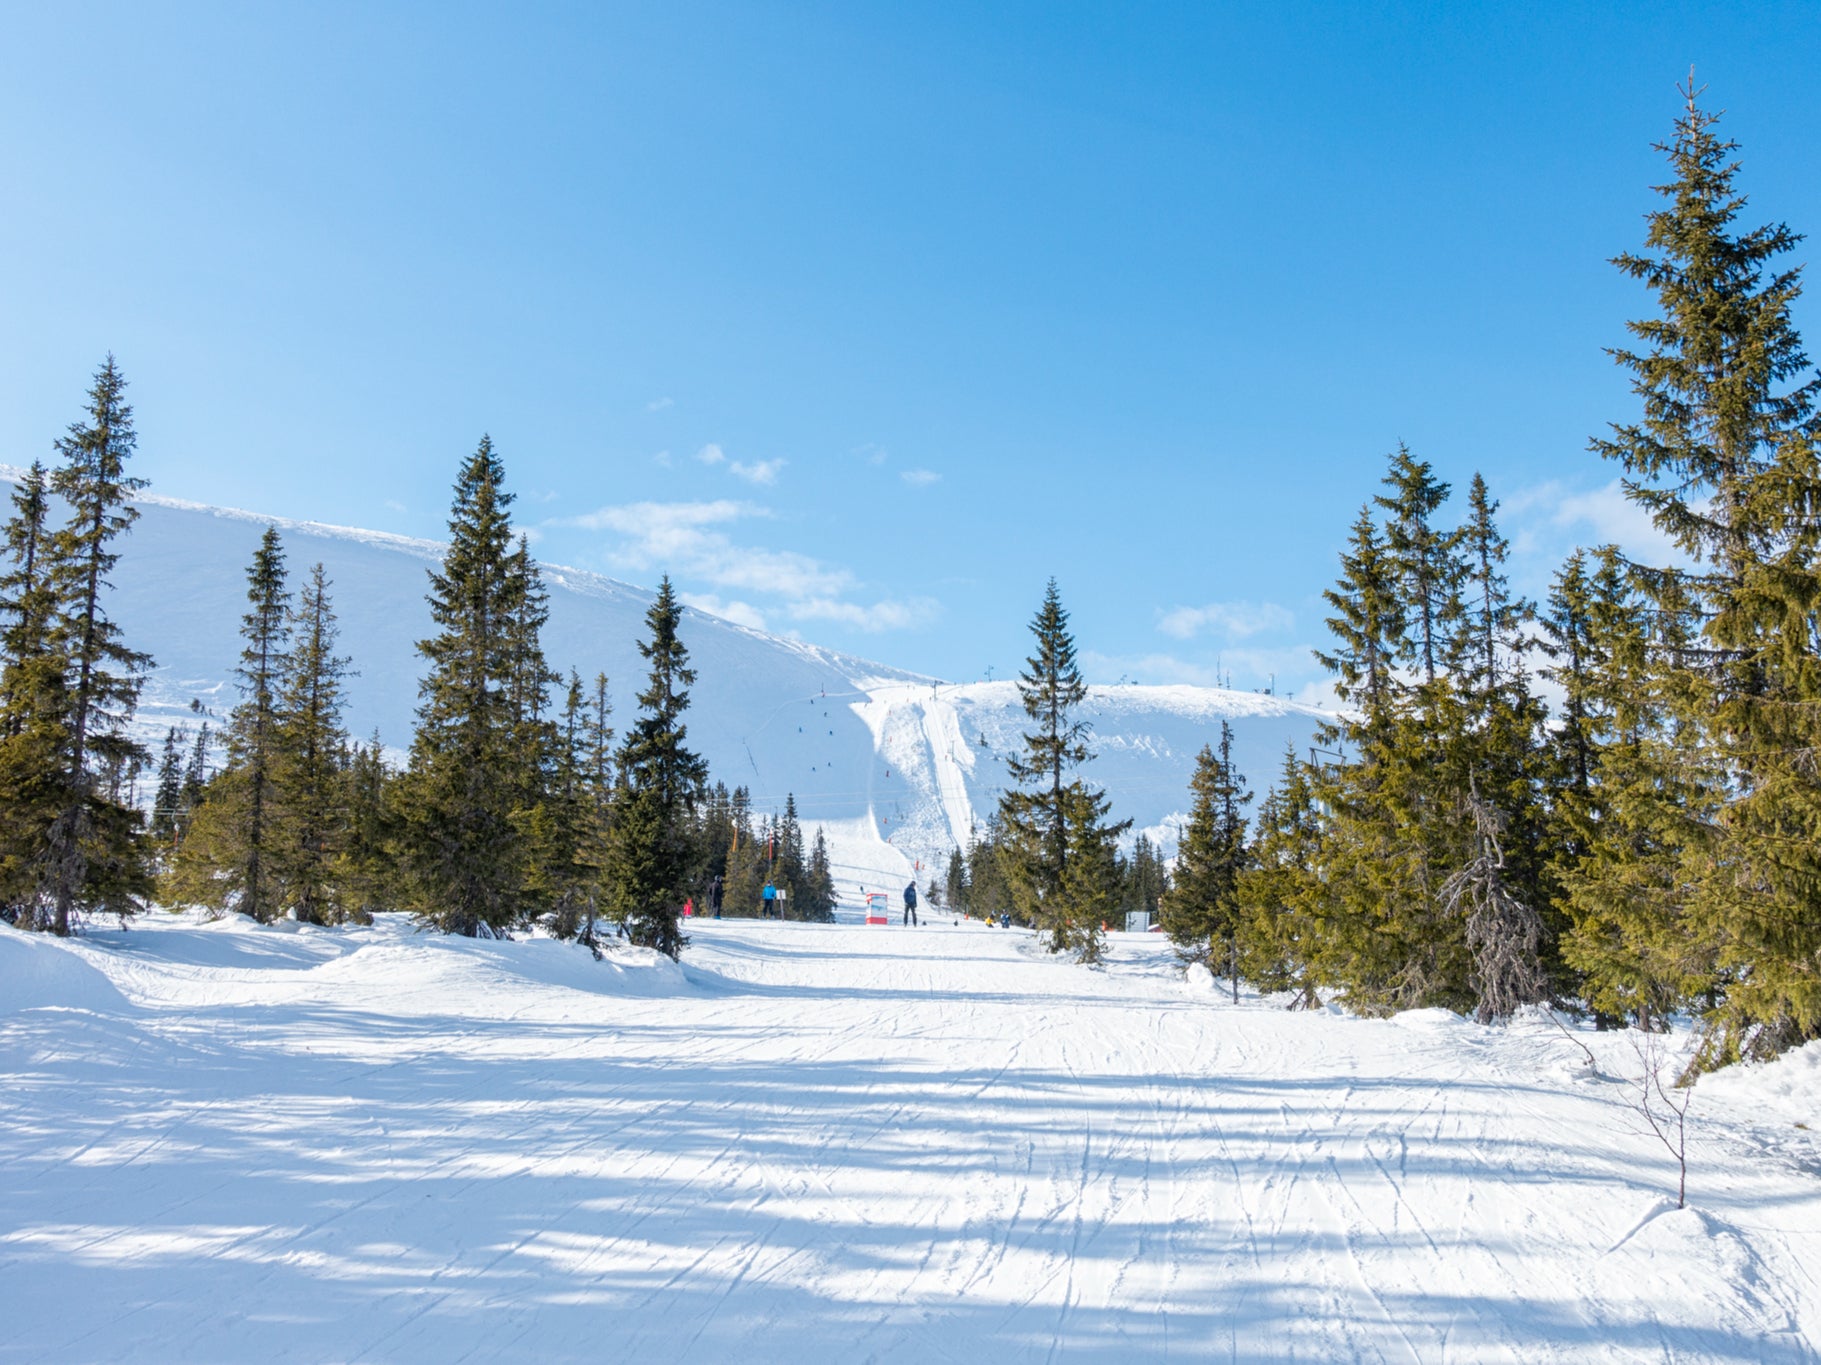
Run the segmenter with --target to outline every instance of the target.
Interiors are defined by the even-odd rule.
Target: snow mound
[[[1765,1064],[1734,1066],[1702,1078],[1698,1087],[1703,1103],[1710,1097],[1769,1118],[1774,1118],[1821,1134],[1821,1040],[1816,1040]]]
[[[128,1002],[107,975],[86,959],[77,948],[45,935],[23,933],[8,926],[0,926],[0,1017],[29,1009],[54,1008],[113,1013],[128,1009]]]

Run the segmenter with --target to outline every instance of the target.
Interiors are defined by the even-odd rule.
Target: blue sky
[[[1399,439],[1460,486],[1482,469],[1523,549],[1517,577],[1537,591],[1568,544],[1638,533],[1585,442],[1635,405],[1603,351],[1648,303],[1605,259],[1636,246],[1689,63],[1743,145],[1752,217],[1821,231],[1813,148],[1821,131],[1821,8],[1810,5],[693,5],[616,6],[9,6],[0,58],[0,462],[46,456],[102,354],[112,348],[135,386],[143,473],[168,495],[420,535],[440,535],[455,465],[490,431],[545,557],[649,584],[667,569],[693,600],[783,632],[957,680],[1017,669],[1045,578],[1056,574],[1094,678],[1308,685],[1340,540]]]

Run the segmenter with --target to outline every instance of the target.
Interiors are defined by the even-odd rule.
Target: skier
[[[903,894],[904,909],[901,924],[913,926],[918,926],[917,911],[917,891],[914,881],[906,885]]]
[[[724,884],[723,877],[717,873],[712,879],[709,890],[709,900],[712,914],[715,919],[721,919],[724,896]]]

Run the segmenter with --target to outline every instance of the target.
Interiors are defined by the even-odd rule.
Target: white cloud
[[[1339,711],[1343,709],[1341,701],[1331,680],[1324,679],[1306,683],[1294,693],[1292,699],[1299,703],[1330,711]]]
[[[755,485],[774,485],[779,471],[787,461],[780,459],[772,459],[747,463],[739,461],[733,461],[729,467],[733,475]]]
[[[672,457],[669,450],[662,450],[653,455],[653,462],[661,467],[668,468],[672,466]]]
[[[680,593],[680,596],[685,605],[732,622],[758,630],[764,630],[766,626],[765,618],[757,608],[748,603],[738,600],[724,600],[712,594]]]
[[[1195,607],[1177,607],[1160,615],[1158,630],[1177,639],[1188,640],[1205,631],[1213,631],[1229,639],[1242,639],[1265,632],[1289,630],[1294,626],[1294,618],[1286,608],[1274,603],[1228,602]]]
[[[385,507],[397,513],[405,513],[409,510],[403,503],[392,499],[387,499],[384,503]]]
[[[918,627],[932,623],[940,614],[940,605],[930,598],[916,598],[905,601],[888,600],[865,604],[827,598],[817,598],[790,603],[786,611],[795,621],[822,620],[835,621],[869,633]]]
[[[856,447],[853,453],[860,455],[865,458],[867,463],[874,466],[881,466],[889,459],[888,451],[874,443],[869,442]]]
[[[1626,556],[1640,562],[1668,565],[1686,563],[1686,556],[1653,524],[1647,512],[1626,496],[1621,482],[1616,479],[1597,489],[1573,491],[1559,481],[1550,481],[1522,489],[1504,499],[1501,510],[1508,522],[1514,558],[1514,578],[1524,590],[1539,594],[1547,590],[1547,584],[1571,549],[1609,543],[1618,545]]]
[[[726,457],[721,447],[714,443],[708,443],[697,452],[694,458],[706,465],[713,466],[725,462]]]
[[[608,550],[609,561],[624,572],[663,570],[711,584],[718,589],[776,594],[793,600],[842,595],[854,584],[850,572],[828,565],[795,551],[737,545],[719,527],[739,520],[770,517],[766,509],[724,498],[713,502],[645,503],[606,507],[564,522],[587,529],[613,531],[626,538]]]
[[[905,483],[914,487],[927,487],[941,480],[941,474],[927,469],[918,468],[902,471],[900,477]]]
[[[646,411],[651,414],[668,409],[674,405],[674,400],[667,396],[652,400],[646,404]]]
[[[767,618],[780,615],[792,621],[831,621],[870,633],[925,625],[940,615],[939,603],[925,598],[867,603],[850,600],[859,583],[849,570],[793,550],[737,543],[731,532],[738,522],[770,519],[769,509],[741,501],[724,499],[698,502],[646,502],[605,507],[553,523],[613,534],[615,539],[604,552],[613,568],[631,575],[666,571],[685,583],[699,585],[713,591],[684,590],[686,603],[754,628],[765,628]],[[755,606],[752,597],[776,600]]]

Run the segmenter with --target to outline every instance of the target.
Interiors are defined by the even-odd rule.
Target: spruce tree
[[[829,851],[823,830],[818,827],[812,844],[799,907],[800,917],[811,922],[833,923],[835,918],[836,892]]]
[[[50,501],[47,474],[42,462],[34,462],[11,496],[14,512],[5,526],[4,547],[9,567],[0,579],[0,697],[0,735],[16,734],[26,723],[32,701],[23,690],[30,665],[55,651],[53,628],[58,601],[48,555]]]
[[[525,576],[515,563],[503,462],[485,436],[458,475],[449,523],[450,541],[440,568],[430,571],[429,603],[436,633],[417,644],[426,663],[408,771],[399,778],[396,835],[410,903],[424,923],[466,936],[503,931],[517,915],[523,880],[518,834],[512,817],[526,796],[523,714],[527,640],[518,617]]]
[[[1472,1002],[1472,965],[1463,918],[1439,895],[1446,880],[1475,856],[1467,807],[1476,774],[1487,760],[1486,726],[1476,714],[1491,698],[1477,698],[1463,686],[1463,663],[1476,653],[1465,625],[1470,566],[1461,553],[1463,531],[1441,527],[1437,518],[1450,489],[1401,445],[1391,456],[1386,492],[1375,500],[1388,519],[1382,537],[1363,515],[1342,561],[1343,577],[1329,599],[1339,612],[1330,622],[1343,647],[1322,659],[1339,674],[1337,691],[1353,710],[1320,730],[1321,743],[1341,755],[1313,774],[1317,801],[1327,813],[1322,855],[1334,893],[1313,952],[1313,966],[1322,979],[1340,985],[1350,1006],[1376,1012],[1430,1004],[1462,1009]],[[1364,661],[1391,657],[1370,671]]]
[[[1658,315],[1628,324],[1638,346],[1612,352],[1644,406],[1640,421],[1615,425],[1592,449],[1624,467],[1626,492],[1683,551],[1693,565],[1658,567],[1646,580],[1659,612],[1683,595],[1700,627],[1684,649],[1663,661],[1684,677],[1669,690],[1678,701],[1680,735],[1708,750],[1725,775],[1729,797],[1691,854],[1685,872],[1693,887],[1687,928],[1703,937],[1716,963],[1703,1064],[1772,1054],[1821,1032],[1821,792],[1810,757],[1821,745],[1821,523],[1821,470],[1815,458],[1821,378],[1812,373],[1793,322],[1801,270],[1778,263],[1802,238],[1782,223],[1741,230],[1736,144],[1722,138],[1691,81],[1671,141],[1660,145],[1672,171],[1650,216],[1644,253],[1620,255],[1614,264],[1653,292]]]
[[[1377,735],[1388,725],[1396,700],[1395,665],[1407,634],[1402,605],[1397,589],[1395,564],[1368,506],[1362,507],[1353,525],[1348,547],[1341,555],[1342,574],[1337,586],[1323,594],[1336,613],[1325,622],[1339,643],[1333,653],[1316,652],[1317,661],[1337,677],[1337,692],[1363,718],[1366,734]],[[1340,737],[1338,731],[1325,737],[1330,744]]]
[[[43,926],[53,897],[50,833],[69,800],[67,773],[69,732],[68,657],[57,629],[60,583],[50,556],[49,500],[44,467],[35,463],[11,496],[15,512],[5,527],[6,573],[0,577],[0,761],[0,785],[7,797],[0,805],[0,903],[23,928]]]
[[[345,819],[334,874],[343,919],[369,924],[374,913],[399,905],[402,894],[394,856],[394,832],[399,822],[391,806],[393,777],[387,766],[377,732],[366,744],[352,745],[345,771]]]
[[[275,843],[274,856],[284,904],[299,922],[326,924],[341,922],[343,907],[337,864],[348,821],[347,764],[349,741],[342,719],[344,682],[350,661],[335,652],[339,632],[323,564],[314,565],[289,617],[290,650],[283,658],[276,718],[273,774],[280,837]]]
[[[803,918],[801,902],[806,889],[807,865],[801,829],[798,819],[793,793],[788,793],[785,809],[778,821],[776,860],[774,871],[774,884],[788,892],[784,912],[786,917]]]
[[[1023,752],[1008,756],[1008,772],[1018,786],[1004,792],[999,803],[1000,861],[1005,883],[1020,918],[1045,930],[1050,952],[1073,951],[1081,962],[1098,962],[1103,950],[1102,920],[1111,908],[1115,892],[1112,844],[1128,825],[1107,823],[1108,799],[1071,774],[1091,757],[1087,738],[1091,727],[1074,714],[1088,694],[1076,661],[1075,646],[1053,577],[1030,628],[1038,643],[1017,684],[1022,704],[1035,729],[1023,734]]]
[[[1165,930],[1187,957],[1205,963],[1213,973],[1230,975],[1235,1001],[1238,990],[1239,879],[1250,862],[1244,808],[1252,799],[1232,759],[1233,736],[1230,724],[1222,719],[1218,748],[1203,746],[1190,782],[1193,796],[1188,823],[1181,835],[1169,893],[1162,900],[1162,920]]]
[[[279,877],[283,837],[276,783],[280,726],[279,691],[289,630],[289,605],[283,547],[275,527],[267,527],[247,571],[249,609],[241,623],[242,653],[236,670],[241,699],[228,720],[226,765],[210,784],[163,888],[167,900],[238,911],[264,924],[282,914],[283,898]]]
[[[181,727],[173,726],[168,729],[159,762],[150,834],[161,849],[170,847],[176,840],[183,812],[184,792],[183,788],[184,756],[187,734]]]
[[[1462,569],[1459,559],[1462,533],[1438,528],[1434,518],[1449,496],[1450,486],[1435,478],[1431,465],[1414,457],[1402,443],[1393,454],[1384,482],[1390,490],[1373,501],[1388,514],[1384,541],[1391,564],[1400,581],[1403,613],[1407,625],[1401,661],[1420,673],[1422,684],[1433,687],[1466,611],[1460,596]]]
[[[946,896],[950,906],[962,914],[972,914],[972,898],[969,884],[967,859],[960,849],[951,850],[946,870],[945,885]]]
[[[58,808],[45,836],[51,905],[49,928],[67,936],[79,911],[92,908],[129,916],[151,888],[149,861],[142,837],[143,816],[121,802],[113,776],[146,757],[128,729],[150,657],[125,645],[123,632],[106,614],[103,597],[119,555],[113,544],[138,518],[129,498],[145,484],[124,471],[137,443],[131,408],[125,401],[125,381],[110,354],[94,378],[85,415],[56,445],[63,462],[53,472],[50,488],[68,508],[68,520],[49,543],[49,570],[57,584],[56,617],[52,628],[61,665],[65,739],[59,744],[61,759],[48,779],[58,790]]]
[[[1599,549],[1592,575],[1564,572],[1559,613],[1575,622],[1555,627],[1558,679],[1575,732],[1564,737],[1569,778],[1556,802],[1556,876],[1568,927],[1562,955],[1580,977],[1580,993],[1603,1020],[1628,1017],[1645,1030],[1656,1028],[1714,984],[1717,955],[1710,936],[1691,920],[1690,874],[1717,812],[1721,784],[1706,747],[1687,718],[1687,671],[1664,666],[1687,648],[1697,623],[1671,582],[1657,582],[1655,600],[1646,600],[1613,546]],[[1586,781],[1579,783],[1575,764],[1585,764]]]
[[[599,858],[592,841],[594,793],[588,788],[586,752],[586,696],[579,673],[572,670],[556,725],[556,746],[553,767],[543,794],[531,807],[513,814],[524,842],[526,867],[525,903],[528,914],[546,916],[552,934],[560,939],[579,938],[593,947],[591,912],[594,900],[594,872]]]
[[[607,857],[607,893],[613,913],[632,942],[677,958],[686,942],[680,930],[681,906],[690,892],[691,851],[690,824],[706,780],[706,763],[686,747],[686,727],[681,720],[695,675],[678,632],[682,609],[667,574],[646,617],[650,638],[638,645],[651,670],[646,689],[638,695],[640,714],[629,731],[618,758],[620,786]]]
[[[1320,816],[1307,766],[1299,761],[1293,749],[1287,749],[1277,782],[1261,805],[1256,834],[1235,884],[1236,955],[1241,974],[1265,992],[1294,991],[1291,1008],[1320,1007],[1319,939],[1325,903]]]

